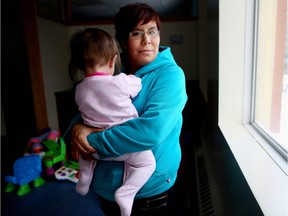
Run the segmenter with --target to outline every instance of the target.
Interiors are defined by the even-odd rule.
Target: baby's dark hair
[[[121,65],[120,57],[117,45],[115,40],[106,31],[96,28],[88,28],[80,32],[75,33],[71,38],[70,43],[70,51],[71,55],[69,65],[69,75],[71,80],[76,83],[81,80],[79,72],[84,75],[87,68],[93,68],[97,65],[101,66],[106,64],[111,58],[117,55],[116,64],[116,68],[115,66],[116,74],[120,69]]]

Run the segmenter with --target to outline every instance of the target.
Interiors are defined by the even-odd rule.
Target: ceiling
[[[97,18],[106,19],[113,18],[115,14],[119,11],[119,8],[128,4],[137,2],[137,1],[133,0],[76,0],[72,0],[72,14],[75,16],[84,16]],[[145,3],[149,4],[151,6],[158,12],[161,17],[182,16],[191,16],[193,12],[192,9],[192,0],[143,0],[138,2]]]
[[[197,4],[198,0],[132,0],[70,0],[66,1],[52,0],[37,0],[38,12],[40,12],[40,16],[52,16],[63,19],[63,17],[67,18],[75,22],[80,21],[90,21],[111,20],[119,10],[123,6],[132,3],[140,2],[141,3],[146,3],[153,7],[157,11],[161,18],[174,19],[192,18],[197,16]]]

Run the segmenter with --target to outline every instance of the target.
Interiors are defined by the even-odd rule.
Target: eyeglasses
[[[145,32],[144,31],[136,30],[129,33],[129,37],[133,39],[142,39],[145,33],[150,37],[148,38],[153,38],[160,34],[160,30],[159,30],[151,29],[153,30],[149,30]]]

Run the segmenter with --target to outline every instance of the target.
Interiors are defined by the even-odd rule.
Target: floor
[[[75,183],[67,181],[56,181],[46,181],[46,183],[37,188],[33,188],[29,193],[23,196],[17,196],[15,191],[5,193],[2,189],[1,198],[1,216],[68,216],[80,216],[84,215],[105,216],[99,207],[99,200],[96,194],[91,191],[84,197],[75,192]],[[175,196],[177,196],[176,208],[178,213],[174,216],[194,216],[193,212],[194,210],[191,201],[190,189],[187,189],[185,177],[181,173],[175,186],[176,192]]]
[[[90,192],[84,197],[75,192],[75,184],[71,182],[58,182],[47,182],[43,185],[37,188],[33,188],[29,193],[23,196],[17,196],[15,192],[6,193],[2,193],[1,206],[1,215],[4,216],[61,216],[72,216],[91,215],[104,216],[104,215],[99,207],[99,202],[98,198],[94,193]]]

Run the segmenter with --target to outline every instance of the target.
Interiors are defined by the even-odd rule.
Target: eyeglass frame
[[[150,29],[146,31],[138,30],[136,30],[129,32],[128,36],[130,37],[128,38],[131,38],[135,40],[139,39],[143,39],[144,35],[147,34],[149,38],[153,38],[160,34],[161,31],[157,29],[155,31],[154,27],[153,29]],[[134,33],[139,33],[139,36],[135,36],[131,35]],[[149,32],[152,33],[150,32],[155,32],[155,34],[149,34]]]

